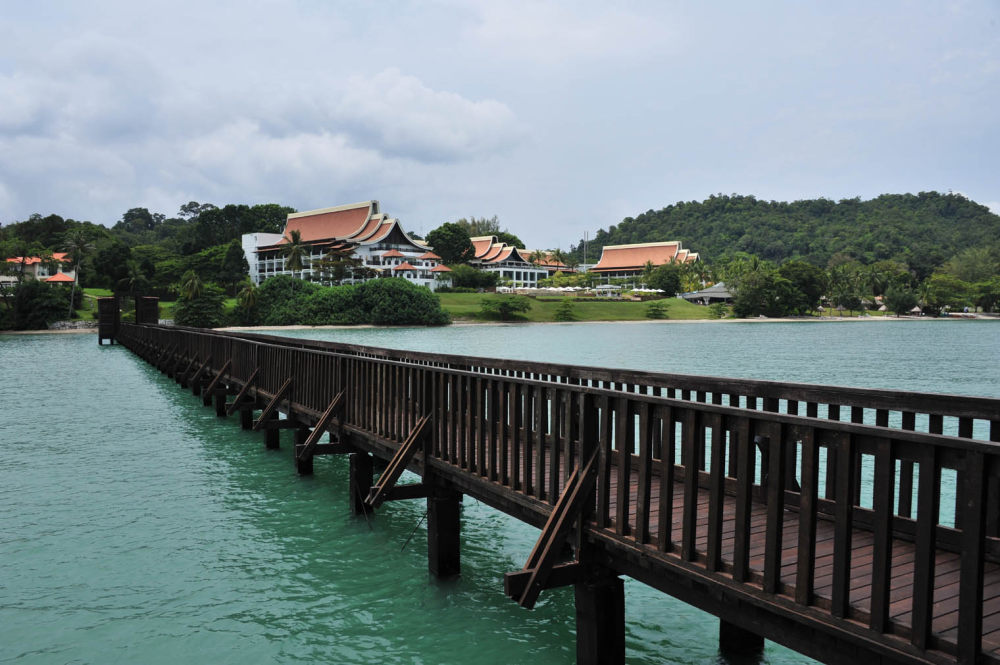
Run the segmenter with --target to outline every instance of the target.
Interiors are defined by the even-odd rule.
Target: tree
[[[648,305],[645,314],[646,318],[655,319],[663,319],[668,318],[666,310],[666,303],[661,300],[654,300]]]
[[[736,316],[742,318],[764,315],[770,317],[784,316],[791,312],[798,294],[792,283],[773,270],[745,274],[739,281],[739,287],[734,295],[733,310]]]
[[[792,306],[793,310],[801,314],[817,309],[820,304],[821,299],[827,288],[827,276],[823,270],[815,266],[799,260],[792,260],[784,263],[778,270],[778,274],[789,281],[801,295]]]
[[[178,217],[185,219],[193,219],[198,217],[205,211],[218,209],[215,205],[208,203],[200,204],[194,200],[180,206]]]
[[[681,287],[681,269],[679,265],[671,263],[662,265],[655,268],[649,273],[646,279],[647,287],[663,291],[666,296],[671,297],[680,291]]]
[[[916,294],[909,290],[898,288],[894,286],[890,286],[885,294],[884,304],[887,310],[897,315],[909,313],[912,309],[918,305],[918,298]]]
[[[67,232],[65,237],[63,246],[66,251],[73,261],[74,269],[74,279],[71,290],[68,318],[72,318],[73,306],[77,284],[79,280],[80,266],[83,257],[94,249],[94,245],[82,228],[76,228]]]
[[[247,262],[241,245],[238,240],[233,240],[226,248],[219,270],[220,281],[231,286],[234,295],[239,284],[248,276],[249,270],[249,266]]]
[[[121,230],[130,233],[137,233],[154,230],[158,225],[164,221],[165,216],[159,213],[151,213],[147,208],[132,208],[122,215],[122,219],[112,227],[116,230]]]
[[[474,257],[474,250],[468,231],[457,223],[445,223],[427,234],[427,242],[442,259],[442,262],[450,266],[454,264],[465,263]]]
[[[281,246],[279,251],[285,260],[285,268],[290,271],[294,272],[303,270],[304,266],[304,259],[309,255],[309,246],[301,240],[301,232],[296,229],[292,229],[286,237],[287,242]]]
[[[525,245],[523,241],[516,235],[508,231],[501,231],[494,234],[499,242],[503,243],[516,248],[523,248]]]
[[[556,309],[554,315],[554,319],[557,321],[568,322],[577,320],[573,305],[571,301],[567,299],[563,299]]]
[[[221,289],[212,285],[205,285],[195,294],[181,296],[174,309],[174,320],[177,325],[205,328],[215,328],[225,324],[224,310],[224,295]]]
[[[451,267],[452,271],[446,274],[450,277],[452,287],[459,288],[486,289],[497,286],[499,279],[499,273],[480,270],[464,264],[458,264]]]

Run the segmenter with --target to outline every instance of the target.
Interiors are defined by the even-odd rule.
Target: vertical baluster
[[[721,570],[722,565],[721,548],[725,491],[724,477],[725,473],[724,465],[725,453],[725,431],[722,417],[716,413],[709,417],[711,437],[710,492],[708,522],[707,565],[709,571]]]
[[[546,392],[547,396],[545,413],[549,430],[546,438],[549,450],[548,493],[549,500],[555,504],[559,496],[560,466],[559,423],[559,400],[561,392],[554,388],[547,388]]]
[[[616,509],[616,532],[620,535],[629,535],[631,531],[629,521],[632,450],[634,442],[634,432],[632,403],[623,397],[616,399],[615,415],[616,423],[615,445],[618,463]]]
[[[554,503],[556,498],[546,496],[546,487],[545,483],[546,475],[545,470],[546,434],[548,411],[548,400],[545,387],[537,384],[534,389],[534,401],[533,422],[535,462],[534,468],[535,478],[533,485],[536,496],[540,499],[549,498],[550,502]]]
[[[731,436],[735,435],[737,442],[738,458],[736,507],[735,508],[733,578],[735,582],[745,582],[749,577],[749,559],[752,489],[755,470],[755,447],[750,419],[740,418],[735,429],[731,432]]]
[[[854,498],[855,445],[851,434],[838,431],[836,439],[836,503],[835,508],[833,580],[831,612],[835,617],[843,618],[847,616],[850,599],[850,569]]]
[[[873,506],[874,514],[873,530],[874,548],[871,584],[871,606],[870,627],[877,632],[887,632],[889,625],[889,599],[891,576],[892,544],[892,522],[895,470],[895,461],[892,454],[892,443],[890,439],[880,439],[876,446]]]
[[[819,459],[816,431],[810,427],[803,430],[800,437],[802,449],[801,466],[801,478],[796,578],[796,602],[803,605],[810,605],[813,601],[816,541],[816,531]]]
[[[511,486],[517,492],[524,487],[522,480],[521,469],[523,413],[523,401],[524,397],[523,384],[518,381],[512,384],[511,411],[510,417],[511,421],[510,429],[511,439]]]
[[[601,447],[601,455],[598,461],[598,503],[596,519],[598,528],[607,528],[610,524],[610,484],[612,455],[611,444],[612,438],[611,433],[612,429],[611,404],[610,400],[606,395],[602,395],[597,402],[600,408],[599,433],[599,443]]]
[[[529,384],[524,386],[524,436],[522,441],[523,445],[523,482],[524,492],[529,495],[536,493],[533,475],[534,425],[534,405],[537,400],[537,386]]]
[[[649,522],[650,510],[652,459],[653,420],[650,413],[651,407],[647,401],[639,404],[639,436],[637,504],[637,511],[635,536],[639,543],[649,543]]]
[[[936,543],[936,534],[939,514],[940,480],[940,471],[937,458],[937,451],[934,446],[928,445],[921,448],[919,463],[917,519],[915,537],[915,554],[912,604],[911,637],[912,644],[922,650],[927,649],[933,616]]]
[[[498,441],[502,435],[502,421],[503,413],[500,408],[501,398],[500,399],[501,383],[494,379],[490,379],[487,385],[488,405],[487,411],[488,423],[487,433],[488,441],[487,461],[484,473],[491,481],[495,481],[499,478],[498,469]]]
[[[681,555],[684,560],[694,561],[696,557],[696,537],[698,512],[697,508],[699,475],[697,465],[697,447],[704,444],[697,441],[701,423],[700,413],[688,408],[684,413],[682,429],[682,439],[683,455],[687,462],[684,466],[684,499],[682,525],[682,538]]]
[[[768,593],[777,593],[780,585],[781,571],[781,559],[784,513],[784,503],[787,459],[784,426],[778,423],[770,423],[766,448],[769,452],[768,456],[767,497],[767,512],[765,538],[765,563],[763,581],[763,592]]]
[[[974,664],[980,661],[982,646],[985,545],[985,503],[987,471],[987,459],[983,453],[968,451],[966,455],[964,468],[960,470],[959,484],[963,489],[964,500],[962,525],[959,594],[958,641],[958,655],[960,663]]]

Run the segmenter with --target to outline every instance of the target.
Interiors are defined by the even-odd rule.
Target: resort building
[[[354,283],[380,277],[397,276],[434,290],[441,281],[437,276],[450,271],[428,247],[410,238],[403,230],[398,220],[381,213],[377,199],[353,204],[289,214],[283,234],[256,233],[243,235],[242,244],[250,269],[251,280],[257,285],[270,277],[283,274],[321,283]],[[290,241],[293,231],[297,231],[307,249],[302,261],[302,269],[293,271],[287,267],[284,251]]]
[[[515,287],[537,287],[538,280],[548,277],[549,273],[546,267],[532,263],[526,250],[516,248],[505,243],[499,242],[496,236],[480,236],[471,238],[475,251],[474,258],[469,262],[472,266],[484,271],[498,273],[502,281],[511,283]]]
[[[551,277],[558,272],[576,272],[575,270],[571,270],[564,262],[556,258],[551,252],[544,250],[529,250],[525,249],[521,252],[537,266],[543,268],[547,271],[547,277]]]
[[[600,259],[597,264],[590,268],[590,272],[601,274],[608,279],[615,278],[628,278],[642,275],[648,263],[656,267],[672,263],[690,263],[698,260],[698,254],[682,248],[680,241],[670,241],[660,242],[605,246]]]
[[[75,279],[75,272],[71,267],[71,260],[66,253],[57,252],[52,254],[51,259],[40,257],[12,257],[6,259],[7,270],[0,274],[0,284],[12,284],[17,282],[19,277],[17,273],[23,273],[23,277],[56,283],[72,283]]]

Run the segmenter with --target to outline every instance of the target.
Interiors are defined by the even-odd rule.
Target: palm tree
[[[301,240],[301,233],[299,230],[291,230],[286,238],[286,243],[281,247],[280,252],[285,260],[285,268],[290,271],[294,272],[303,270],[304,266],[304,259],[309,255],[309,246]]]
[[[238,294],[237,298],[239,306],[245,310],[250,310],[256,305],[258,297],[258,287],[252,282],[248,282]]]
[[[74,278],[71,289],[71,295],[69,307],[68,317],[72,318],[73,305],[75,298],[75,291],[79,280],[80,264],[84,255],[93,250],[94,246],[82,228],[77,228],[69,230],[64,239],[64,248],[74,261]]]
[[[180,290],[180,294],[184,299],[189,300],[196,298],[201,294],[203,288],[203,284],[197,274],[192,270],[188,270],[181,278]]]

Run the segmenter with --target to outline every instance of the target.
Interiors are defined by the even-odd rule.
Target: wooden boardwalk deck
[[[594,640],[619,639],[598,626],[619,614],[603,615],[609,576],[628,575],[719,616],[723,622],[775,640],[824,661],[834,663],[1000,663],[1000,445],[1000,400],[694,377],[403,352],[254,335],[123,324],[117,337],[125,346],[216,403],[218,413],[239,412],[273,443],[280,428],[295,429],[299,471],[310,471],[312,454],[352,453],[352,471],[366,491],[364,458],[391,460],[390,469],[411,468],[423,477],[420,486],[395,487],[395,476],[371,491],[375,501],[428,497],[431,569],[451,556],[457,569],[457,534],[433,525],[451,518],[458,529],[456,493],[465,493],[545,530],[524,571],[512,575],[507,592],[530,608],[532,593],[561,584],[576,584],[578,617],[600,615],[589,647],[577,642],[581,662]],[[555,557],[566,543],[573,549],[568,562]],[[317,445],[318,435],[327,431],[333,442]],[[353,496],[355,510],[369,510]]]

